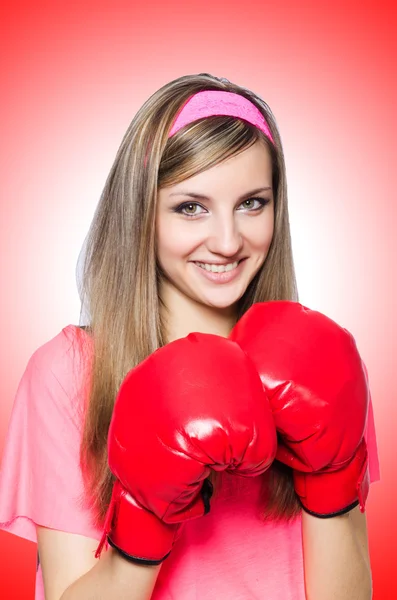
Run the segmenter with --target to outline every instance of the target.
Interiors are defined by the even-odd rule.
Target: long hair
[[[285,164],[280,137],[272,112],[265,102],[252,92],[228,81],[206,74],[182,76],[165,85],[149,98],[134,117],[123,139],[107,179],[86,240],[81,279],[80,297],[89,317],[88,329],[94,348],[88,388],[81,451],[81,461],[87,494],[91,501],[95,523],[102,524],[111,496],[113,477],[107,464],[107,437],[116,395],[122,381],[129,371],[166,342],[164,325],[161,320],[159,285],[162,275],[156,259],[155,219],[158,188],[175,184],[212,167],[246,149],[259,140],[267,146],[271,156],[274,197],[275,223],[273,239],[265,262],[248,287],[238,306],[239,317],[255,302],[298,299],[291,247],[287,200]],[[256,127],[233,117],[215,116],[199,120],[186,126],[170,139],[168,133],[177,112],[190,96],[202,90],[222,90],[237,93],[249,99],[264,115],[274,138],[274,145]],[[267,489],[263,515],[272,518],[291,518],[299,512],[289,469],[275,462],[267,475]]]

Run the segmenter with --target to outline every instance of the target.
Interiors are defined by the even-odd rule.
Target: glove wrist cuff
[[[129,561],[140,564],[151,565],[158,565],[167,557],[171,550],[179,529],[180,524],[166,524],[152,513],[141,507],[123,487],[117,479],[113,488],[112,499],[106,517],[104,530],[102,539],[97,549],[96,556],[100,555],[103,545],[106,540],[119,554]]]
[[[300,500],[303,509],[314,516],[321,518],[328,518],[345,514],[358,505],[361,512],[364,512],[369,489],[368,457],[366,444],[363,439],[353,458],[348,464],[337,470],[327,472],[323,471],[308,473],[294,471],[294,482],[295,490]]]

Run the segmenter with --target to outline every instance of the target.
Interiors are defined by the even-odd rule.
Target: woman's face
[[[168,286],[194,301],[216,309],[231,307],[242,297],[249,284],[266,259],[272,239],[274,227],[274,200],[273,196],[271,158],[265,145],[257,141],[253,146],[216,166],[173,186],[160,189],[156,217],[157,259],[165,275],[162,286]]]

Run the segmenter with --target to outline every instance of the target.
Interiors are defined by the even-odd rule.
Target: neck
[[[162,307],[161,306],[162,319],[165,326],[165,335],[167,343],[187,336],[190,333],[195,332],[215,334],[227,338],[237,319],[235,306],[220,309],[202,304],[186,296],[168,283],[164,282],[161,287],[161,291]]]

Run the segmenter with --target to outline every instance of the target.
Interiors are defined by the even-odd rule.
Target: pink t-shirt
[[[77,337],[90,343],[90,337],[75,325],[68,325],[56,336],[37,350],[30,359],[17,391],[8,432],[0,474],[0,528],[32,541],[37,541],[35,524],[100,540],[101,532],[92,525],[89,511],[83,504],[83,483],[79,463],[79,452],[83,421],[84,385],[91,366],[81,359]],[[163,564],[151,600],[201,600],[219,598],[238,600],[305,600],[300,516],[291,523],[263,522],[260,517],[262,478],[241,478],[225,474],[219,494],[213,498],[210,513],[203,518],[186,523],[173,551]],[[372,482],[379,479],[379,467],[372,407],[370,403],[366,436],[368,445],[370,478]],[[36,600],[44,600],[42,574],[39,566],[36,581]]]

